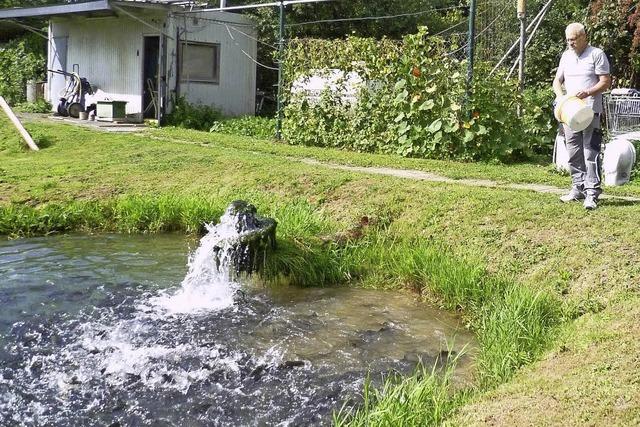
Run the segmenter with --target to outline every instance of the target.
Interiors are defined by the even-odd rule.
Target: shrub
[[[265,139],[270,139],[274,137],[275,133],[275,120],[263,117],[244,116],[244,117],[226,119],[214,122],[209,131],[214,132]]]
[[[165,117],[164,125],[167,125],[191,129],[202,130],[209,130],[214,123],[221,119],[222,115],[219,109],[206,105],[197,105],[187,102],[184,97],[180,97],[175,102],[172,112]]]
[[[548,112],[537,104],[523,107],[524,118],[517,115],[517,106],[523,102],[514,80],[506,80],[500,72],[489,77],[489,64],[478,63],[470,100],[466,100],[466,63],[445,54],[448,48],[442,39],[429,36],[424,28],[416,34],[405,37],[401,42],[350,37],[345,40],[294,40],[287,51],[285,62],[285,76],[289,86],[297,79],[313,74],[318,70],[338,69],[346,72],[356,72],[367,84],[362,86],[353,101],[339,94],[347,87],[346,82],[337,81],[335,91],[326,90],[314,101],[284,89],[288,95],[283,132],[287,142],[294,144],[340,147],[360,151],[394,153],[410,157],[470,160],[510,160],[527,156],[542,145],[549,126],[543,116]]]
[[[35,34],[30,34],[12,40],[2,47],[0,47],[0,93],[6,100],[10,104],[15,104],[25,100],[26,82],[31,79],[38,80],[42,80],[45,74],[46,58],[46,41]]]
[[[15,108],[16,111],[33,113],[48,113],[52,111],[52,105],[47,101],[43,99],[39,99],[32,103],[21,103],[16,105]]]

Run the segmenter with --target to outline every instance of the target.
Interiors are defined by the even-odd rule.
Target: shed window
[[[187,42],[181,42],[181,81],[193,81],[213,83],[219,83],[220,59],[220,44],[215,44]]]

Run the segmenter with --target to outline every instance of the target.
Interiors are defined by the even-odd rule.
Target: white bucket
[[[605,145],[603,160],[604,181],[605,185],[612,186],[617,186],[622,185],[630,181],[631,172],[636,161],[636,153],[635,148],[629,140],[619,137]]]
[[[560,122],[565,124],[574,131],[577,132],[584,130],[593,122],[594,112],[583,100],[571,95],[566,95],[558,99],[554,112],[556,119]]]

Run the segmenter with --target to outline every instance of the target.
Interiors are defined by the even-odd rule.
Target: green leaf
[[[441,129],[443,124],[441,119],[437,119],[431,123],[428,127],[427,130],[428,132],[433,134],[437,132]]]
[[[398,128],[398,133],[402,135],[402,134],[406,134],[409,131],[410,127],[406,121],[402,121],[404,122],[401,122]]]
[[[396,117],[394,121],[397,123],[404,119],[405,118],[405,114],[404,112],[400,112],[397,117]]]
[[[394,101],[396,103],[401,103],[405,102],[407,97],[409,94],[407,90],[403,90],[402,92],[398,93]]]
[[[419,106],[418,109],[421,111],[431,110],[435,106],[435,102],[431,99],[428,99]]]
[[[406,87],[407,82],[405,82],[407,81],[403,79],[401,80],[400,80],[395,84],[394,89],[395,91],[399,91]]]
[[[465,129],[465,134],[463,140],[463,142],[467,143],[472,141],[474,139],[475,135],[473,131],[467,129],[466,131]]]
[[[452,133],[457,131],[460,127],[460,126],[457,120],[451,120],[450,122],[445,125],[443,130],[444,130],[445,133]]]

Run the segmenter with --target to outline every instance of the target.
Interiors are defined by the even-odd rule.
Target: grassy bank
[[[625,202],[608,202],[591,214],[578,205],[561,205],[554,196],[523,191],[477,188],[339,171],[299,162],[294,158],[309,157],[343,163],[407,167],[457,176],[504,180],[510,182],[542,182],[568,186],[568,179],[535,165],[514,166],[449,164],[294,147],[233,137],[173,130],[160,130],[141,135],[99,133],[63,125],[27,125],[49,145],[38,153],[17,150],[2,122],[4,141],[0,154],[0,233],[12,235],[43,234],[77,229],[130,231],[199,230],[201,222],[216,219],[229,201],[242,197],[257,205],[261,213],[278,219],[281,244],[270,271],[285,271],[300,284],[346,283],[368,287],[408,288],[448,308],[462,310],[478,334],[482,349],[478,358],[478,389],[452,405],[438,406],[442,418],[460,424],[492,422],[511,424],[545,419],[546,407],[525,411],[521,402],[552,399],[560,391],[559,376],[581,393],[566,392],[553,407],[559,419],[572,423],[587,418],[595,423],[605,420],[620,424],[634,419],[639,396],[620,386],[637,366],[637,345],[623,327],[603,336],[598,332],[615,326],[602,313],[616,313],[618,322],[632,322],[638,310],[619,310],[637,300],[639,231],[628,225],[640,217],[640,206]],[[608,380],[608,390],[625,390],[624,404],[611,413],[609,401],[598,400],[592,373],[616,341],[628,343],[616,375],[610,378],[605,369],[597,371]],[[635,184],[618,192],[640,193]],[[576,410],[580,395],[587,404]]]

